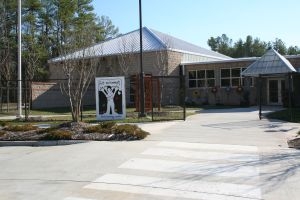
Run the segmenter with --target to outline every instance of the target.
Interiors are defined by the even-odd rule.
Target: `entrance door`
[[[282,98],[284,93],[285,87],[285,81],[282,79],[269,79],[268,82],[268,104],[273,105],[282,105]]]

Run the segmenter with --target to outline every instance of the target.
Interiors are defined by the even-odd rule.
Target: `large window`
[[[221,83],[221,87],[233,87],[244,86],[245,84],[245,78],[241,76],[241,72],[247,68],[224,68],[226,69],[221,69],[221,77],[220,75]],[[253,78],[250,78],[250,86],[253,86]]]
[[[194,70],[188,72],[189,84],[189,88],[193,88],[210,87],[214,87],[215,85],[215,75],[214,70]]]

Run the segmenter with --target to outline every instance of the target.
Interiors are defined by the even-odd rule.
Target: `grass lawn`
[[[64,123],[72,120],[71,116],[70,107],[64,107],[62,108],[56,108],[40,109],[30,110],[30,116],[44,116],[48,120],[43,119],[41,122],[35,121],[31,123],[38,124],[50,124],[54,125]],[[183,108],[174,106],[175,107],[163,107],[160,111],[154,110],[153,119],[154,121],[169,120],[174,120],[183,119]],[[115,121],[118,123],[131,123],[148,122],[152,122],[152,114],[153,113],[149,112],[146,117],[142,117],[142,118],[138,116],[138,112],[135,112],[135,108],[127,108],[127,114],[126,119]],[[216,106],[210,105],[198,107],[186,107],[186,117],[195,114],[195,111],[198,111],[210,109],[220,109],[237,108],[240,106],[224,106],[220,105]],[[83,114],[82,118],[83,122],[92,123],[98,123],[95,112],[96,108],[92,106],[83,108]],[[28,122],[14,120],[9,123],[16,124],[23,124]],[[0,116],[7,116],[10,114],[6,113],[4,114],[0,114]],[[9,115],[14,115],[17,113],[13,113]],[[22,112],[25,114],[25,111]]]
[[[31,122],[34,124],[49,124],[54,125],[63,123],[68,122],[72,120],[70,109],[68,108],[59,108],[41,109],[31,110],[29,116],[44,116],[44,118],[40,123],[38,120]],[[148,122],[152,122],[152,117],[151,112],[145,117],[139,117],[137,112],[135,112],[135,108],[127,108],[126,113],[127,115],[125,119],[121,120],[116,120],[117,123],[131,123]],[[181,119],[183,115],[182,108],[178,108],[174,110],[167,108],[161,110],[162,115],[155,115],[155,120],[158,121],[161,119],[164,120]],[[97,123],[100,122],[96,120],[96,112],[94,107],[84,107],[82,115],[82,121],[88,123]],[[4,120],[14,124],[24,124],[29,122],[14,120]],[[191,113],[187,113],[187,116],[193,114]],[[180,113],[177,111],[181,109]],[[1,116],[8,116],[7,115],[0,115]],[[14,113],[10,115],[15,115]],[[23,114],[25,113],[23,110]]]
[[[273,119],[277,119],[285,121],[292,122],[300,123],[300,108],[292,108],[291,114],[289,109],[278,111],[268,114],[267,117]]]

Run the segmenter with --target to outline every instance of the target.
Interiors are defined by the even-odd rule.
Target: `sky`
[[[292,45],[300,47],[300,17],[299,12],[300,4],[300,0],[142,0],[142,20],[143,26],[168,34],[194,44],[208,49],[207,40],[211,37],[216,37],[225,34],[235,42],[240,38],[245,41],[246,36],[250,35],[263,41],[275,41],[275,38],[283,39],[287,47]],[[95,11],[98,16],[104,15],[109,17],[115,26],[119,27],[119,32],[123,34],[135,30],[139,28],[139,0],[93,0]]]

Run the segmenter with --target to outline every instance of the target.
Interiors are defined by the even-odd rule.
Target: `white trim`
[[[232,58],[225,60],[210,61],[198,62],[183,62],[180,64],[184,65],[188,65],[186,66],[193,65],[202,65],[209,64],[226,63],[231,63],[240,62],[253,61],[253,62],[259,59],[259,57],[253,57],[249,58],[238,58],[236,59]]]
[[[206,54],[204,54],[193,52],[182,50],[177,49],[173,48],[168,48],[167,50],[176,52],[185,53],[189,54],[202,56],[210,58],[218,59],[220,61],[225,61],[231,59],[230,57],[226,58],[219,57],[215,56],[211,56]],[[184,64],[190,64],[188,63],[181,63]],[[200,63],[202,63],[201,61]]]
[[[191,70],[189,70],[187,71],[188,77],[187,75],[188,79],[188,89],[200,89],[211,88],[216,86],[216,73],[215,69],[195,69]],[[207,71],[213,71],[214,73],[214,78],[207,78]],[[195,80],[196,82],[196,87],[189,87],[189,81],[191,80]],[[204,78],[198,78],[197,73],[199,71],[204,71],[205,75],[204,74]],[[196,78],[192,79],[189,78],[189,72],[196,72]],[[200,80],[204,80],[205,84],[205,86],[203,87],[198,87],[198,81]],[[208,86],[208,80],[214,80],[214,86]]]

